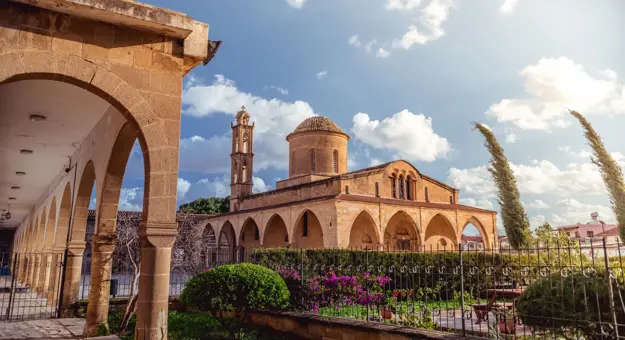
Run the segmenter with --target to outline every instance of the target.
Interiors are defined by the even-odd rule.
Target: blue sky
[[[523,202],[534,227],[544,220],[556,225],[589,221],[591,212],[598,211],[605,222],[614,221],[605,189],[595,166],[590,163],[588,151],[579,126],[568,115],[566,107],[585,113],[621,164],[625,164],[625,136],[621,132],[625,122],[625,40],[620,36],[625,27],[618,13],[625,13],[625,2],[617,0],[588,1],[574,0],[363,0],[181,1],[151,0],[151,4],[180,11],[210,25],[209,39],[224,41],[216,57],[206,66],[199,66],[185,78],[181,138],[179,202],[228,193],[230,122],[243,103],[256,123],[254,190],[262,191],[274,188],[276,179],[287,178],[286,135],[302,120],[311,115],[326,115],[350,134],[349,153],[351,170],[399,158],[408,160],[424,173],[459,188],[463,203],[497,210],[492,182],[486,168],[489,156],[478,133],[471,130],[470,121],[486,123],[499,138],[517,176]],[[141,209],[143,183],[141,155],[137,146],[127,167],[120,209]]]

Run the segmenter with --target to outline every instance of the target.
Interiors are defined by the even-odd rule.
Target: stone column
[[[177,233],[177,223],[167,222],[158,223],[150,222],[146,224],[142,223],[140,228],[141,246],[141,272],[139,280],[139,292],[137,304],[137,324],[135,330],[135,339],[155,339],[162,340],[167,339],[168,309],[171,252]]]
[[[53,255],[51,255],[51,263],[49,283],[49,288],[46,297],[49,305],[54,305],[58,301],[61,275],[61,267],[58,265],[63,261],[64,249],[56,246],[53,250]]]
[[[38,268],[38,263],[37,261],[41,259],[39,257],[38,259],[38,254],[32,254],[30,257],[31,261],[29,261],[30,264],[29,269],[29,273],[28,280],[27,282],[30,287],[31,290],[34,290],[36,285],[36,278],[38,278],[35,274]]]
[[[40,291],[42,297],[47,298],[48,291],[52,266],[52,256],[51,252],[46,254],[42,254],[41,269],[41,275],[39,281]]]
[[[71,306],[79,300],[80,281],[81,279],[82,263],[85,246],[85,241],[79,242],[71,241],[68,246],[68,252],[67,261],[65,265],[65,277],[63,295],[61,298],[62,317],[71,317]]]
[[[108,317],[110,286],[112,263],[112,259],[115,243],[115,235],[103,234],[105,235],[94,235],[92,245],[92,256],[91,275],[89,297],[85,327],[83,334],[84,338],[91,337],[95,337],[98,333],[98,329],[102,327],[108,329],[108,325],[107,321]]]

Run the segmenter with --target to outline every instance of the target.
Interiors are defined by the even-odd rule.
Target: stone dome
[[[335,123],[329,119],[325,117],[319,116],[316,116],[308,118],[298,125],[296,129],[292,132],[294,133],[310,131],[319,131],[334,132],[344,134],[346,133]]]

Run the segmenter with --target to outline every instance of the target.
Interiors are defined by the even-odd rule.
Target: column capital
[[[76,255],[80,256],[83,255],[86,243],[83,241],[72,240],[68,243],[67,247],[68,251],[71,255]]]
[[[150,247],[172,247],[178,233],[178,223],[174,222],[162,222],[142,221],[140,224],[139,235],[144,245]]]

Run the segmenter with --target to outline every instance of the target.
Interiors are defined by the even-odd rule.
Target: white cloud
[[[432,127],[432,119],[421,114],[414,114],[406,110],[404,110],[395,114],[380,121],[376,120],[371,120],[368,114],[364,113],[357,113],[353,118],[353,125],[352,130],[356,138],[366,144],[375,148],[382,149],[386,149],[395,152],[396,157],[412,161],[422,161],[429,162],[434,161],[437,157],[446,156],[451,149],[450,143],[444,138],[435,133]]]
[[[516,133],[510,132],[506,134],[506,138],[505,139],[506,143],[511,144],[516,143],[517,139]]]
[[[575,199],[571,198],[567,198],[557,202],[558,207],[561,209],[561,212],[554,213],[551,217],[553,224],[558,225],[567,225],[579,223],[587,223],[590,219],[590,214],[593,212],[598,212],[601,220],[605,220],[608,223],[615,220],[612,209],[608,206],[597,204],[592,204],[582,203]]]
[[[527,208],[534,209],[549,209],[550,207],[549,205],[542,200],[538,199],[526,205]]]
[[[118,208],[121,211],[142,211],[143,197],[143,189],[138,187],[133,188],[122,188],[120,192],[120,198]]]
[[[420,29],[415,25],[410,25],[407,32],[399,39],[395,39],[392,45],[394,48],[409,49],[415,44],[427,44],[427,43],[438,39],[444,35],[444,32],[442,28],[442,23],[448,19],[449,12],[452,6],[451,0],[431,0],[428,5],[422,9],[422,14],[419,20],[420,26],[424,29]]]
[[[303,6],[307,0],[287,0],[287,2],[291,7],[299,9],[303,7]]]
[[[482,199],[478,200],[468,197],[470,198],[462,198],[458,200],[460,204],[469,206],[481,208],[491,210],[495,208],[495,207],[492,201],[487,199]]]
[[[322,80],[320,79],[324,79],[327,75],[328,73],[329,72],[324,70],[324,71],[317,72],[316,75],[317,79]]]
[[[187,195],[185,197],[185,201],[191,201],[199,198],[208,197],[225,197],[230,195],[230,178],[227,174],[222,176],[218,176],[211,179],[207,178],[202,179],[192,184],[190,184]],[[263,179],[253,175],[252,180],[253,185],[252,189],[253,193],[258,193],[267,191],[272,189],[272,186],[265,183]]]
[[[182,178],[178,178],[177,183],[177,198],[179,199],[183,199],[187,193],[191,185],[192,184],[188,181]]]
[[[379,165],[383,163],[382,161],[376,158],[371,158],[370,160],[369,167],[371,167]]]
[[[534,216],[529,219],[530,221],[530,229],[534,230],[537,227],[545,223],[546,222],[546,218],[545,215],[540,214]]]
[[[268,191],[272,189],[272,187],[271,186],[266,184],[262,178],[253,176],[255,177],[252,177],[253,188],[252,186],[253,193],[259,193]]]
[[[546,160],[532,160],[530,164],[510,164],[517,180],[520,193],[539,194],[552,194],[567,197],[575,195],[606,195],[605,187],[596,165],[589,163],[570,163],[567,168],[560,169],[552,163]],[[495,197],[496,190],[486,166],[475,167],[475,168],[464,169],[450,168],[448,179],[453,185],[461,189],[467,194],[485,197]]]
[[[504,0],[504,2],[500,7],[499,9],[500,13],[507,14],[509,14],[513,12],[515,8],[518,4],[519,0]]]
[[[246,110],[251,116],[251,120],[256,123],[254,133],[254,169],[258,170],[273,167],[277,169],[286,169],[288,165],[288,145],[285,140],[286,135],[293,131],[297,125],[307,118],[316,115],[308,102],[300,101],[289,102],[274,98],[268,99],[240,91],[237,87],[235,82],[220,75],[215,75],[216,80],[210,85],[204,85],[198,82],[186,87],[183,93],[183,113],[197,117],[205,117],[219,113],[224,113],[234,116],[240,109],[241,105],[246,105]],[[214,135],[207,138],[196,136],[181,140],[180,170],[204,173],[211,173],[229,171],[230,161],[231,137],[228,132],[222,135]],[[224,126],[224,130],[229,131],[229,126]]]
[[[357,34],[349,37],[348,40],[349,45],[356,47],[360,47],[362,43],[361,42],[359,39],[358,35]]]
[[[386,50],[382,48],[379,48],[377,53],[377,57],[384,58],[386,58],[390,56],[391,52]]]
[[[417,8],[420,4],[422,0],[387,0],[386,6],[387,10],[409,10]]]
[[[376,39],[372,39],[365,45],[365,49],[367,52],[368,53],[372,51],[374,45],[377,44],[377,40]]]
[[[287,95],[289,93],[288,89],[282,88],[283,87],[273,86],[267,86],[264,88],[274,90],[280,94],[285,95]]]
[[[542,58],[536,64],[525,67],[520,73],[524,80],[524,90],[529,95],[525,98],[518,98],[504,99],[490,107],[486,114],[497,119],[497,121],[511,123],[522,129],[550,130],[554,128],[568,127],[571,123],[567,108],[574,109],[587,115],[608,115],[625,113],[625,87],[618,83],[614,71],[608,70],[602,70],[596,78],[586,72],[582,66],[565,57],[558,58]]]

